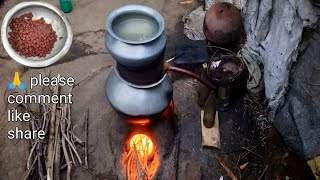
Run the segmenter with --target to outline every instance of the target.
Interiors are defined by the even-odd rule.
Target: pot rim
[[[109,33],[115,38],[125,43],[134,44],[142,44],[150,42],[154,40],[160,36],[164,30],[164,20],[160,13],[154,9],[146,6],[133,4],[135,5],[126,5],[114,10],[107,16],[106,23],[106,28]],[[112,25],[115,19],[120,16],[125,14],[129,14],[132,13],[138,13],[149,16],[150,17],[155,20],[158,24],[158,30],[156,34],[151,38],[147,39],[143,41],[133,41],[124,39],[115,34],[112,28]]]

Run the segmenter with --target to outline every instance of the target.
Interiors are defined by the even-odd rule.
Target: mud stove
[[[105,45],[111,55],[117,62],[114,68],[107,78],[106,85],[106,94],[111,106],[115,109],[125,122],[126,130],[123,145],[123,151],[119,160],[119,166],[122,170],[123,175],[129,179],[151,179],[157,176],[158,171],[162,171],[161,165],[164,157],[173,152],[174,136],[174,104],[172,99],[173,89],[170,78],[163,72],[164,56],[164,52],[166,44],[166,36],[164,32],[164,21],[161,15],[153,9],[145,6],[137,5],[128,5],[112,11],[107,18],[106,24]]]

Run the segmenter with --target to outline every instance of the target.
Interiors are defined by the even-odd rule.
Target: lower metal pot
[[[172,99],[173,89],[171,81],[169,77],[165,74],[162,79],[155,83],[149,85],[145,85],[141,86],[139,85],[133,84],[125,80],[120,76],[117,68],[115,67],[109,75],[106,82],[106,91],[107,97],[110,103],[115,110],[126,115],[133,116],[140,116],[142,117],[155,115],[161,113],[169,104]]]

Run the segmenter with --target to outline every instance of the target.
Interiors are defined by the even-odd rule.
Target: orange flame
[[[133,136],[130,141],[130,149],[134,150],[135,148],[141,157],[150,156],[152,152],[154,147],[153,146],[152,140],[146,135],[142,134],[137,134]]]

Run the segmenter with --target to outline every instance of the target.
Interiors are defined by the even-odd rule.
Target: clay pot
[[[232,5],[234,4],[223,2],[222,2],[214,4],[212,7],[210,7],[205,16],[204,23],[203,28],[204,26],[204,33],[207,39],[212,42],[216,44],[228,44],[235,41],[239,40],[242,32],[242,22],[240,13],[236,6]]]

